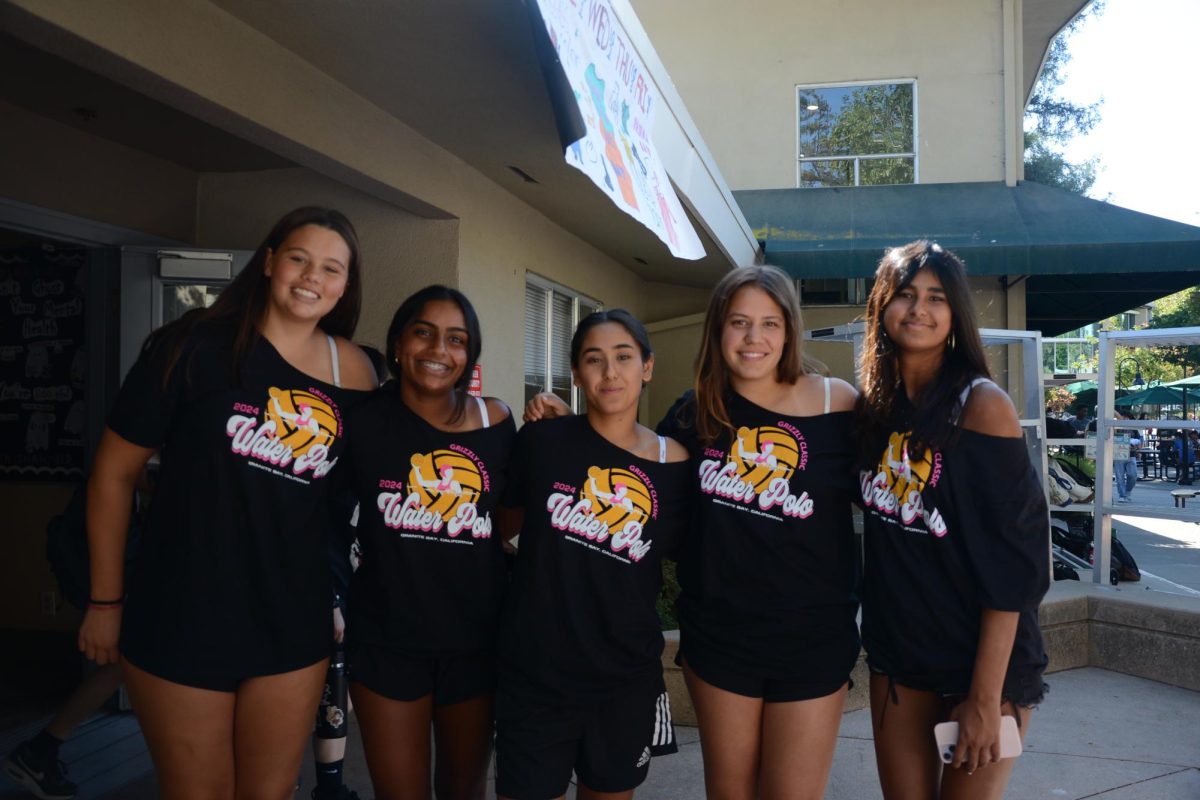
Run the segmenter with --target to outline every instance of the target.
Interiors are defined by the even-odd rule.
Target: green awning
[[[919,238],[936,240],[962,257],[970,274],[1006,276],[1011,280],[1027,275],[1027,315],[1029,327],[1053,336],[1200,282],[1200,228],[1144,214],[1027,181],[1011,188],[1000,182],[811,189],[735,191],[735,198],[764,247],[766,263],[780,266],[796,277],[871,277],[884,249]]]

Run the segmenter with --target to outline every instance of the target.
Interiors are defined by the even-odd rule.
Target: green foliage
[[[1097,163],[1096,158],[1078,165],[1067,161],[1059,149],[1075,136],[1089,132],[1100,119],[1100,102],[1082,105],[1058,96],[1057,92],[1065,80],[1065,68],[1070,59],[1067,43],[1071,35],[1085,23],[1103,12],[1105,0],[1093,0],[1051,43],[1042,69],[1026,107],[1025,118],[1025,179],[1084,195],[1094,185]]]
[[[1098,158],[1094,158],[1078,163],[1069,162],[1065,156],[1048,144],[1044,135],[1034,131],[1026,131],[1025,136],[1025,180],[1056,187],[1084,196],[1095,183]]]
[[[1156,329],[1200,326],[1200,289],[1192,287],[1153,302],[1154,314],[1148,328]],[[1139,354],[1151,352],[1155,353],[1165,366],[1178,373],[1178,377],[1182,379],[1185,366],[1188,376],[1200,373],[1200,346],[1162,347],[1140,351]]]
[[[803,154],[809,156],[863,155],[913,152],[913,96],[911,84],[862,86],[852,89],[839,111],[833,112],[823,90],[808,90],[799,96],[802,104],[819,106],[816,112],[801,114],[800,138]],[[912,157],[860,160],[859,179],[860,185],[877,185],[913,183],[914,167]],[[848,159],[805,163],[802,182],[806,185],[854,186],[854,160]]]
[[[1076,395],[1063,386],[1047,387],[1045,393],[1045,408],[1049,411],[1055,413],[1062,413],[1072,406],[1075,400]]]
[[[660,620],[662,630],[673,630],[679,627],[675,613],[677,600],[680,592],[676,569],[676,562],[664,559],[662,563],[663,583],[656,605]]]

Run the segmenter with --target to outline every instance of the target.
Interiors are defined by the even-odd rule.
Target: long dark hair
[[[154,348],[161,343],[168,348],[164,383],[169,379],[190,334],[202,323],[214,322],[230,330],[233,338],[231,367],[235,378],[240,379],[245,361],[259,334],[257,328],[266,311],[270,281],[264,270],[269,252],[275,253],[295,230],[312,224],[336,232],[345,242],[350,252],[346,289],[334,308],[318,322],[318,327],[328,334],[350,339],[356,329],[361,307],[361,257],[357,233],[348,219],[338,210],[310,206],[294,209],[276,223],[243,270],[219,295],[211,307],[191,312],[157,330],[147,338],[144,349]]]
[[[885,330],[883,319],[885,310],[899,292],[908,287],[922,269],[929,269],[941,282],[951,313],[951,329],[937,374],[914,399],[916,410],[912,423],[910,448],[922,453],[925,447],[938,448],[953,440],[956,432],[955,424],[961,413],[961,393],[973,379],[990,375],[979,334],[964,265],[956,255],[933,242],[919,240],[889,250],[880,261],[866,310],[866,330],[859,372],[860,395],[857,408],[864,459],[877,459],[883,439],[889,434],[898,393],[903,391],[897,349]]]
[[[435,301],[449,301],[455,303],[463,314],[468,336],[467,349],[468,359],[462,374],[454,385],[454,408],[448,424],[457,424],[463,419],[466,409],[467,390],[482,349],[481,329],[477,314],[472,304],[461,291],[442,285],[430,285],[414,293],[403,301],[393,316],[386,338],[386,355],[389,370],[398,381],[402,380],[402,371],[396,356],[396,347],[408,327],[419,314],[427,303]]]
[[[735,294],[746,286],[753,286],[767,293],[781,309],[785,324],[785,343],[775,372],[778,383],[794,385],[802,375],[820,371],[820,364],[803,353],[801,341],[803,326],[798,296],[793,282],[785,273],[772,265],[738,267],[727,273],[714,288],[704,321],[701,346],[695,362],[694,382],[695,396],[695,428],[702,442],[710,444],[724,431],[733,429],[726,406],[726,397],[730,389],[729,372],[724,360],[721,344],[724,326],[729,307]]]

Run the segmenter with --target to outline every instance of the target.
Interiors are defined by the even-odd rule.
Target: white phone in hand
[[[1000,734],[1000,758],[1005,759],[1018,757],[1023,751],[1022,744],[1015,717],[1005,715],[1001,717]],[[953,760],[959,735],[959,723],[951,721],[937,724],[934,729],[934,733],[938,748],[939,755],[943,763],[950,764]]]

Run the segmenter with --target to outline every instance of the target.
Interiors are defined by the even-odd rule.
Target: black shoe
[[[3,771],[13,780],[42,800],[73,800],[77,786],[66,778],[66,769],[62,761],[37,758],[28,742],[23,742],[3,761]]]
[[[359,794],[342,784],[334,790],[327,792],[323,792],[318,788],[314,788],[311,794],[312,800],[360,800]]]

